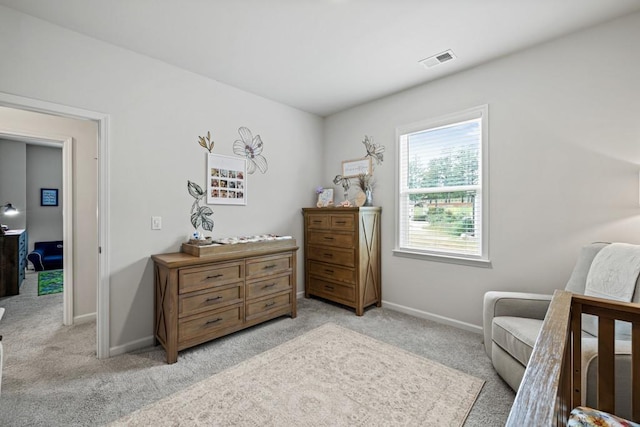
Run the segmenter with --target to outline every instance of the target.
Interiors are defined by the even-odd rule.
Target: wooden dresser
[[[365,307],[374,304],[381,306],[380,223],[381,207],[336,208],[303,208],[305,249],[305,296],[318,296],[354,308],[358,316],[363,315]]]
[[[27,247],[28,243],[26,230],[22,229],[20,230],[12,230],[6,231],[4,235],[0,235],[0,297],[15,295],[19,294],[19,290],[25,277],[25,272],[27,260]]]
[[[154,332],[156,343],[165,347],[167,363],[175,363],[179,351],[257,324],[284,315],[296,318],[296,252],[298,248],[294,239],[276,241],[236,244],[211,247],[213,253],[197,256],[183,252],[153,255],[154,267]]]

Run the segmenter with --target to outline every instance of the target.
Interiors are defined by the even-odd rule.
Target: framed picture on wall
[[[58,189],[41,188],[41,206],[58,206]]]
[[[208,154],[207,169],[207,204],[247,205],[247,184],[246,159],[239,158],[214,154]]]

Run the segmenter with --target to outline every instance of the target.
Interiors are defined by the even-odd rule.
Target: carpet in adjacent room
[[[63,270],[54,270],[42,271],[38,272],[38,296],[59,293],[63,291]]]
[[[196,424],[281,426],[290,425],[438,425],[462,426],[484,384],[483,380],[332,323],[328,323],[206,379],[186,389],[139,410],[117,421],[112,425],[142,425],[167,426]]]

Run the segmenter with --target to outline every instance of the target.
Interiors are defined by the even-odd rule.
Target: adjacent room
[[[640,0],[480,1],[247,0],[177,1],[0,0],[0,424],[12,426],[174,425],[510,425],[625,425],[626,420],[640,422],[640,237]]]

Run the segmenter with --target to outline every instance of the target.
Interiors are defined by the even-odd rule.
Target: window
[[[398,128],[398,172],[396,254],[403,255],[445,258],[449,260],[488,262],[488,238],[487,166],[488,140],[487,136],[488,106],[484,105],[456,114]]]

